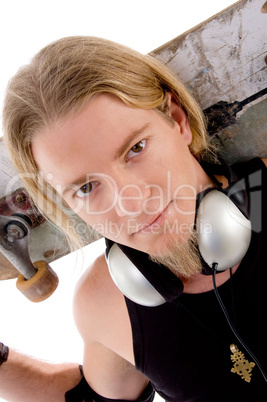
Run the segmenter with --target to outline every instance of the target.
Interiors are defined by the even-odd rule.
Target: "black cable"
[[[265,381],[267,382],[267,376],[258,359],[245,343],[237,331],[232,323],[232,322],[226,308],[221,298],[216,285],[216,275],[218,264],[219,263],[213,263],[212,265],[213,277],[213,281],[214,291],[217,299],[219,303],[230,328],[237,339],[256,364],[258,367]]]

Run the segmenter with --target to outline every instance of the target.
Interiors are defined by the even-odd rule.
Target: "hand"
[[[5,362],[7,361],[9,352],[9,348],[2,343],[0,341],[0,366]]]

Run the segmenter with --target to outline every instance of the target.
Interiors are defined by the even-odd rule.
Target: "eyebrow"
[[[136,138],[145,131],[149,127],[150,123],[149,122],[145,124],[141,127],[142,128],[137,129],[130,133],[130,135],[126,138],[124,142],[115,153],[114,160],[116,160],[120,158],[128,149],[133,142],[135,138]],[[73,182],[63,187],[64,189],[62,192],[62,197],[71,190],[76,187],[77,187],[81,186],[87,182],[90,176],[89,173],[78,178]]]
[[[124,142],[119,148],[116,152],[115,155],[114,160],[119,159],[128,149],[133,142],[136,137],[137,137],[145,131],[149,127],[150,123],[149,122],[140,128],[135,130],[126,138]]]

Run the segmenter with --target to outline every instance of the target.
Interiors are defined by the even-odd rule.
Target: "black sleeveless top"
[[[263,402],[267,400],[267,384],[256,365],[252,370],[251,382],[247,382],[230,370],[234,367],[231,358],[230,344],[234,343],[250,363],[252,361],[237,340],[230,329],[215,297],[214,291],[198,294],[183,294],[180,280],[164,266],[153,266],[149,260],[145,267],[138,267],[168,301],[164,304],[157,307],[144,307],[125,298],[132,327],[134,352],[136,368],[145,374],[156,391],[168,402]],[[266,325],[267,309],[267,264],[266,260],[267,236],[267,169],[261,160],[255,159],[248,163],[234,166],[239,178],[245,177],[250,191],[250,215],[252,223],[252,240],[248,251],[238,269],[231,279],[219,287],[219,292],[238,333],[257,357],[266,373],[267,369],[267,329]],[[109,399],[97,396],[83,377],[79,385],[66,394],[66,401],[112,401]],[[139,400],[150,401],[153,395],[149,386]],[[132,262],[140,260],[138,251],[130,249]]]
[[[251,382],[247,382],[231,370],[234,364],[231,360],[230,344],[234,343],[250,363],[252,360],[239,343],[230,329],[216,298],[213,290],[202,294],[181,294],[181,287],[175,276],[162,266],[160,272],[157,272],[157,281],[166,289],[170,285],[171,292],[170,301],[157,307],[147,307],[139,305],[125,297],[132,328],[136,368],[146,375],[158,393],[168,402],[262,402],[267,400],[267,384],[256,365],[252,370]],[[267,238],[267,170],[262,161],[256,159],[248,163],[236,166],[239,177],[245,177],[250,188],[251,214],[253,232],[250,247],[238,269],[231,279],[218,288],[219,292],[237,331],[261,363],[262,367],[267,371],[267,264],[266,260]],[[172,297],[177,285],[177,297]]]

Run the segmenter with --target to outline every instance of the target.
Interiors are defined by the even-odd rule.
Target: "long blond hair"
[[[93,95],[101,93],[110,93],[115,95],[130,107],[146,109],[156,109],[165,115],[167,111],[167,93],[171,92],[186,112],[193,135],[193,140],[190,146],[191,153],[199,159],[208,146],[204,119],[201,109],[184,86],[169,69],[149,55],[143,55],[124,46],[100,38],[79,36],[63,38],[49,45],[40,51],[27,66],[22,67],[9,83],[4,104],[3,117],[3,124],[5,140],[16,168],[21,175],[24,184],[30,195],[43,214],[58,226],[72,239],[77,239],[75,228],[69,225],[70,213],[59,201],[54,191],[39,177],[37,168],[31,152],[31,145],[34,135],[43,128],[47,127],[59,119],[78,112],[82,109]]]

